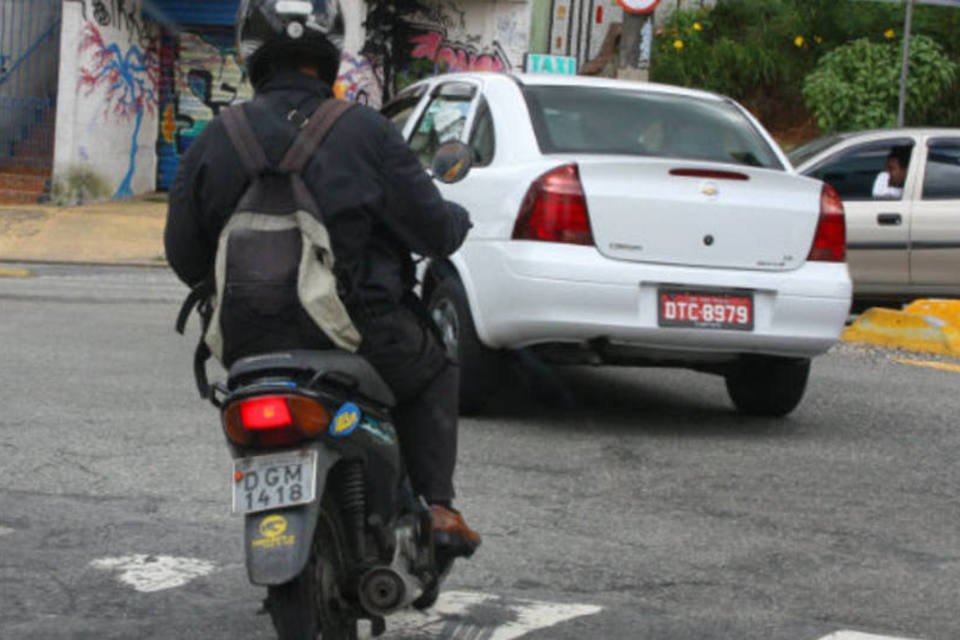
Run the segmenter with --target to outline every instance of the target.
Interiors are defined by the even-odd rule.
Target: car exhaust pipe
[[[359,597],[362,607],[368,612],[376,616],[385,617],[393,612],[408,606],[420,595],[423,589],[419,582],[415,578],[404,571],[399,571],[393,567],[381,566],[369,570],[361,579],[359,587]]]

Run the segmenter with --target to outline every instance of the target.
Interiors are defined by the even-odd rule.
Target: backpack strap
[[[350,109],[355,106],[355,103],[334,99],[326,99],[315,111],[291,146],[281,163],[279,168],[281,172],[287,173],[300,174],[316,150],[324,140],[336,122]]]
[[[250,177],[260,176],[270,168],[270,164],[265,152],[257,137],[242,105],[235,105],[220,112],[221,119],[244,167]]]
[[[211,399],[211,389],[206,372],[206,363],[212,355],[203,338],[206,332],[213,314],[212,299],[214,288],[212,277],[208,277],[193,288],[185,299],[178,316],[175,327],[178,333],[183,335],[189,315],[195,308],[201,319],[201,338],[195,351],[194,358],[194,374],[200,396],[204,399]]]

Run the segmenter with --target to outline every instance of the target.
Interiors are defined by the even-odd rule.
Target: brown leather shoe
[[[481,536],[468,526],[462,514],[455,510],[447,508],[441,505],[431,505],[431,510],[433,517],[433,526],[435,543],[439,546],[447,547],[459,555],[470,557],[480,545],[482,541]]]

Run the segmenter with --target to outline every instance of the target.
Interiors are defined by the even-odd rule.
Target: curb
[[[910,305],[903,311],[881,308],[872,308],[863,313],[841,334],[841,339],[847,342],[868,344],[883,347],[945,356],[960,357],[960,301],[920,300]],[[950,321],[957,318],[957,325]]]

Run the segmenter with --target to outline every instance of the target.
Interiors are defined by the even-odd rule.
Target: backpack
[[[250,335],[272,335],[278,339],[271,351],[307,347],[298,342],[300,336],[324,337],[334,346],[354,353],[360,346],[360,336],[338,294],[331,243],[319,208],[302,178],[303,169],[335,123],[354,104],[328,98],[301,124],[301,130],[278,167],[272,167],[241,105],[220,111],[221,119],[250,181],[219,237],[212,276],[192,290],[181,308],[176,327],[182,335],[190,312],[197,308],[204,331],[194,357],[194,372],[201,397],[212,397],[206,374],[206,362],[211,355],[227,365],[244,353],[244,342],[251,342]]]

